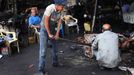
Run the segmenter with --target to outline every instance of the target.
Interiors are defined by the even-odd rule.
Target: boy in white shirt
[[[48,41],[49,39],[52,45],[52,56],[53,60],[52,64],[55,68],[56,67],[59,65],[58,62],[57,50],[56,41],[59,37],[60,28],[61,22],[61,11],[63,10],[64,6],[64,0],[59,0],[61,1],[54,3],[56,4],[52,4],[47,7],[45,11],[41,22],[40,37],[40,44],[39,59],[39,70],[41,73],[45,73],[45,64],[46,60],[45,59],[47,47]],[[55,27],[57,27],[57,31],[55,31]]]

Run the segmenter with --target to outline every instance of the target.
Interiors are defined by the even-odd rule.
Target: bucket
[[[91,27],[90,23],[86,23],[88,22],[84,23],[84,27],[85,31],[90,32],[91,30],[91,29],[90,25]]]

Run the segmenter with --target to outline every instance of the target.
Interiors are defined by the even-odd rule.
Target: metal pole
[[[94,30],[94,28],[96,16],[96,12],[97,8],[98,0],[96,0],[95,3],[94,13],[93,17],[92,26],[92,33]]]

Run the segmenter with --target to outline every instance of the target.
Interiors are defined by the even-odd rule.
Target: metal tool
[[[63,38],[59,38],[59,40],[69,42],[78,44],[83,45],[91,46],[91,44],[83,43],[71,40]]]

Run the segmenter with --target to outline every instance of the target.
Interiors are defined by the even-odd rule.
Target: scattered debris
[[[134,68],[125,67],[121,66],[119,66],[119,68],[120,70],[128,72],[128,70],[131,74],[126,73],[128,74],[126,75],[134,75]]]
[[[75,45],[73,45],[69,48],[72,50],[77,50],[77,46]]]
[[[59,54],[63,54],[65,52],[63,51],[59,51]]]
[[[76,39],[77,41],[82,43],[91,44],[94,40],[97,34],[85,34],[84,37],[79,37]],[[91,46],[89,46],[83,45],[84,52],[85,56],[88,56],[86,57],[92,58],[93,57],[93,53],[91,49]]]
[[[97,35],[98,34],[85,34],[84,37],[85,43],[91,44],[94,40]]]
[[[93,72],[90,74],[94,75],[97,73]]]
[[[84,46],[83,49],[84,47],[84,52],[85,56],[86,56],[90,58],[94,57],[93,56],[93,53],[90,46]]]
[[[4,55],[0,55],[0,60],[3,56]]]
[[[35,64],[30,64],[28,67],[29,69],[35,66],[33,65]]]
[[[81,43],[85,43],[85,38],[83,37],[79,37],[75,39],[77,40],[76,41]]]

